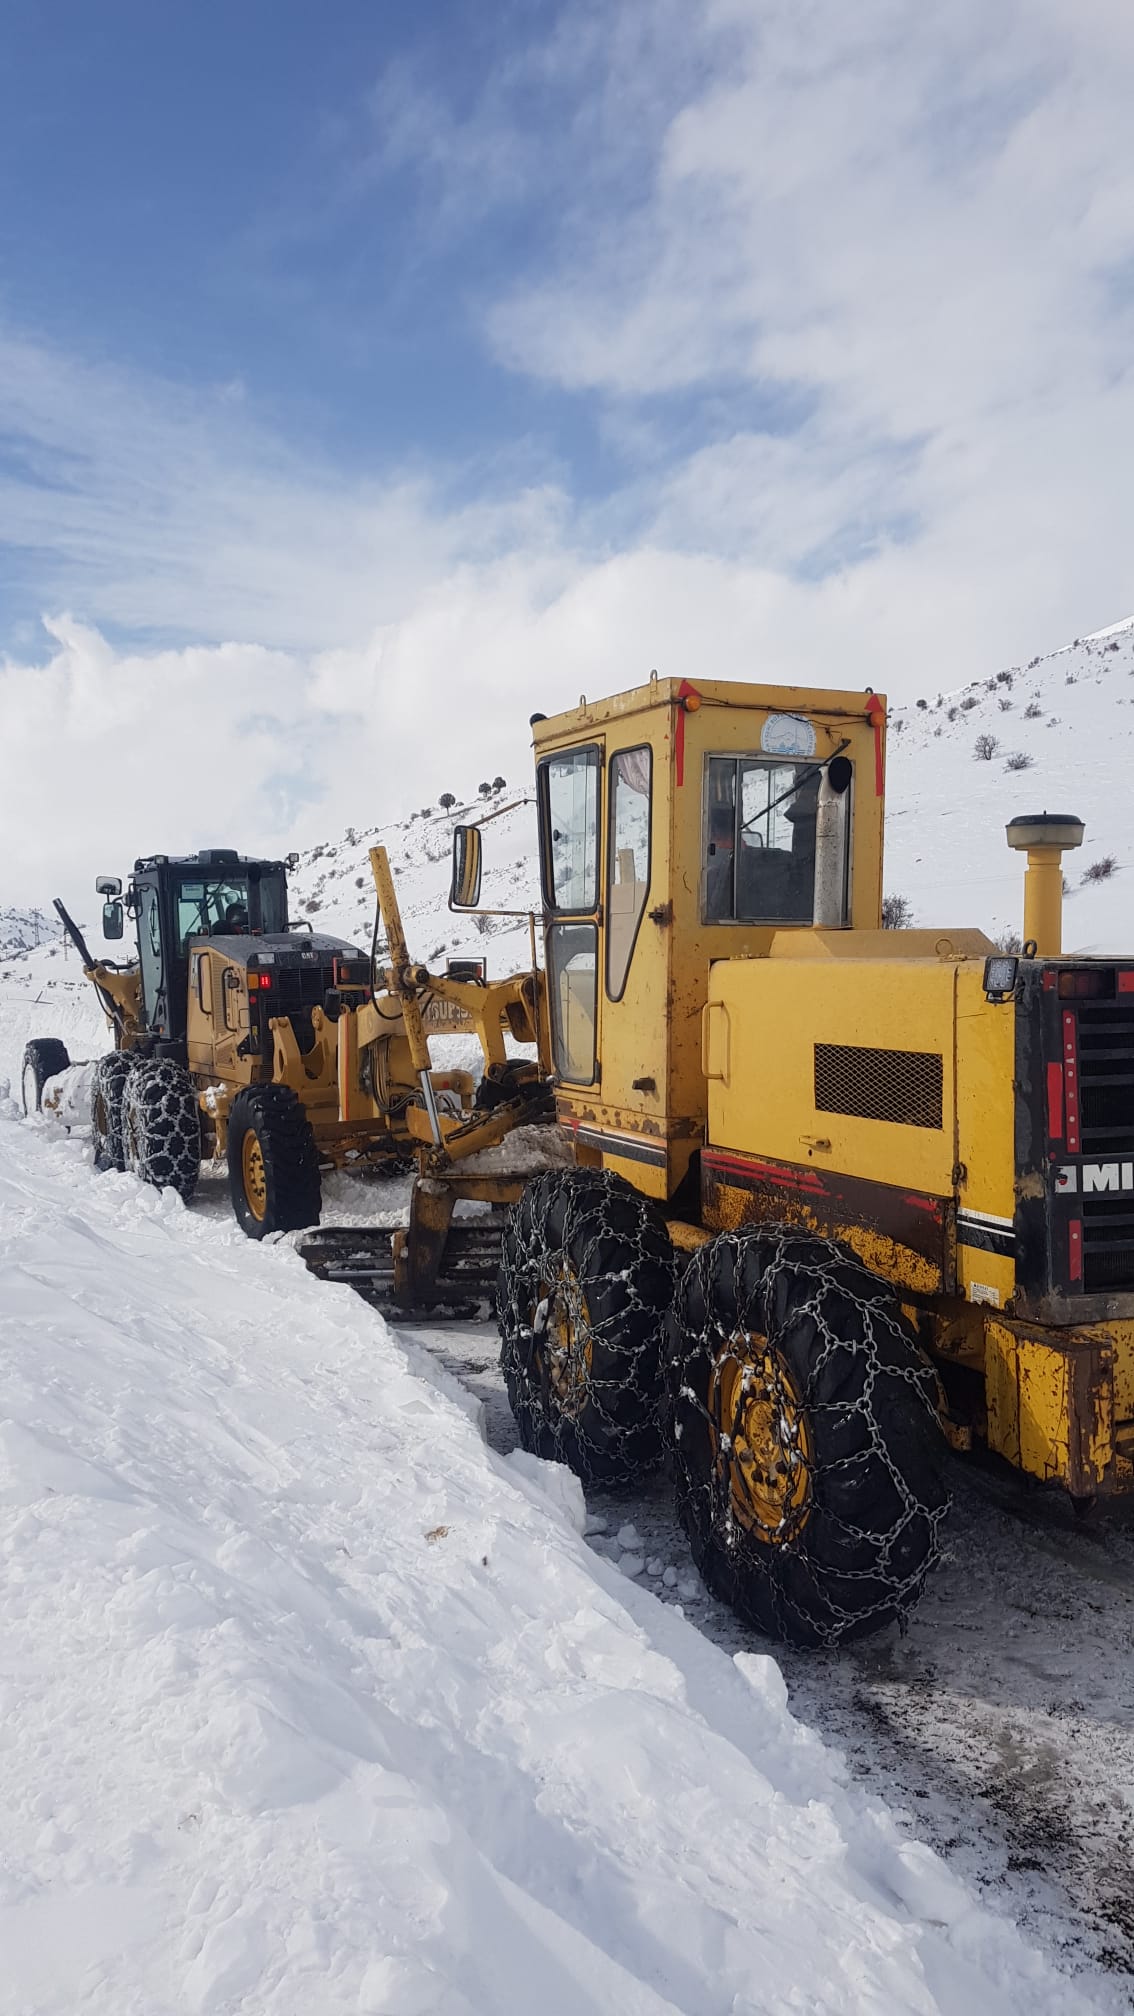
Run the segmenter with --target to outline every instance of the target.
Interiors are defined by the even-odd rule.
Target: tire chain
[[[878,1413],[895,1412],[902,1396],[912,1402],[913,1443],[940,1444],[939,1387],[936,1374],[897,1310],[893,1292],[843,1247],[788,1227],[763,1227],[719,1235],[690,1261],[670,1324],[670,1379],[680,1515],[709,1575],[716,1548],[739,1595],[721,1590],[744,1615],[792,1642],[832,1646],[897,1619],[902,1630],[941,1554],[941,1530],[950,1502],[933,1460],[898,1460],[893,1444],[911,1440],[887,1431]],[[808,1322],[815,1332],[803,1389],[794,1397],[772,1380],[784,1442],[793,1442],[786,1424],[802,1408],[815,1428],[843,1431],[851,1449],[843,1457],[827,1458],[808,1476],[808,1488],[822,1513],[827,1553],[834,1539],[839,1563],[829,1574],[844,1600],[825,1587],[822,1563],[793,1583],[796,1565],[807,1558],[807,1519],[789,1507],[774,1535],[762,1544],[735,1515],[728,1464],[711,1460],[707,1482],[693,1477],[682,1455],[682,1438],[700,1421],[712,1447],[718,1444],[716,1424],[688,1372],[696,1360],[711,1368],[733,1355],[739,1331],[769,1339]],[[831,1504],[841,1482],[860,1478],[864,1492],[880,1469],[889,1483],[896,1514],[883,1531],[866,1525]],[[755,1296],[742,1285],[757,1241],[763,1245]],[[720,1277],[735,1284],[735,1313],[720,1310]],[[845,1589],[858,1583],[864,1600],[848,1605]],[[688,1321],[691,1300],[705,1312],[700,1324]],[[792,1295],[792,1284],[809,1282],[809,1293]],[[720,1453],[727,1454],[731,1438],[719,1438]],[[795,1456],[808,1460],[797,1440]]]
[[[501,1365],[524,1447],[572,1468],[585,1482],[617,1487],[630,1484],[661,1459],[663,1448],[665,1317],[672,1301],[674,1269],[669,1237],[655,1207],[622,1178],[606,1171],[570,1169],[543,1172],[529,1184],[505,1225],[496,1303],[502,1336]],[[556,1303],[574,1318],[573,1347],[559,1369],[570,1376],[569,1405],[555,1392],[549,1334]]]
[[[135,1058],[128,1052],[115,1051],[101,1057],[96,1066],[91,1088],[91,1124],[96,1168],[102,1170],[124,1170],[123,1111],[126,1084],[135,1066]],[[98,1116],[100,1099],[105,1117],[105,1128],[100,1127]]]
[[[158,1188],[173,1188],[188,1202],[197,1184],[201,1157],[200,1119],[193,1085],[183,1067],[169,1058],[140,1063],[128,1078],[123,1099],[123,1140],[127,1167],[142,1180]]]

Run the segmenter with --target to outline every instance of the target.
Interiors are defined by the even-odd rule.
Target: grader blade
[[[404,1265],[408,1228],[326,1227],[307,1233],[297,1247],[308,1268],[321,1279],[350,1286],[394,1324],[407,1325],[457,1321],[488,1321],[494,1313],[495,1288],[506,1209],[497,1207],[473,1217],[459,1219],[450,1225],[431,1278],[415,1286]]]

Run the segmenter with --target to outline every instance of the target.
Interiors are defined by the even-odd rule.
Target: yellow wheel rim
[[[727,1489],[731,1513],[738,1523],[767,1544],[781,1545],[797,1536],[809,1517],[813,1468],[812,1438],[796,1388],[781,1360],[762,1337],[739,1336],[730,1340],[714,1369],[709,1396],[709,1410],[716,1440],[718,1473]]]
[[[242,1180],[244,1193],[249,1209],[257,1222],[263,1222],[267,1212],[267,1180],[262,1149],[259,1138],[250,1130],[244,1137],[241,1154]]]
[[[538,1307],[547,1304],[547,1318],[535,1352],[562,1415],[569,1419],[577,1418],[586,1403],[592,1367],[593,1349],[591,1317],[586,1297],[570,1260],[562,1258],[553,1263],[539,1288]]]

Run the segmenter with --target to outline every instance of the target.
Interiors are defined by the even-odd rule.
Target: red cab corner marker
[[[868,692],[865,711],[869,723],[874,730],[875,752],[875,772],[876,794],[880,799],[884,794],[884,771],[882,733],[886,720],[885,702],[880,695]]]

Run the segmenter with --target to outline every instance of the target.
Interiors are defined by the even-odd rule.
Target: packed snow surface
[[[729,1656],[586,1544],[576,1483],[529,1457],[506,1460],[487,1449],[476,1403],[347,1291],[316,1283],[287,1245],[250,1245],[207,1193],[193,1210],[113,1174],[94,1180],[84,1145],[18,1119],[10,1101],[0,1113],[0,1329],[4,1355],[0,1487],[4,1547],[0,1907],[0,2009],[29,2016],[375,2012],[375,2016],[662,2016],[771,2016],[794,2011],[1066,2016],[1105,2006],[1062,1975],[850,1781],[840,1760],[790,1715],[778,1665],[751,1650]]]

